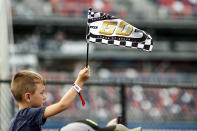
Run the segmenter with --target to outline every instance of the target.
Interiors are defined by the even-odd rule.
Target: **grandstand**
[[[3,60],[3,53],[7,52],[8,74],[4,77],[2,72],[5,67],[0,66],[0,90],[5,89],[9,89],[9,83],[12,75],[22,69],[26,69],[36,71],[40,73],[47,79],[48,83],[46,92],[47,96],[46,105],[57,102],[61,97],[70,87],[79,70],[85,65],[86,55],[86,44],[85,40],[87,15],[88,8],[91,7],[95,10],[110,14],[118,17],[137,27],[150,33],[153,38],[154,44],[153,51],[148,53],[140,50],[98,45],[100,44],[90,44],[89,61],[92,73],[91,78],[85,86],[84,95],[87,102],[86,106],[82,107],[78,98],[68,110],[49,119],[48,119],[42,130],[55,131],[60,127],[70,122],[81,119],[88,118],[92,119],[103,126],[111,119],[120,115],[124,116],[124,124],[131,128],[140,126],[146,131],[197,131],[197,103],[196,99],[197,95],[197,36],[197,0],[96,0],[11,0],[11,7],[7,9],[12,17],[7,23],[9,28],[7,46],[8,50],[0,50],[0,60]],[[0,113],[4,110],[8,109],[9,113],[12,117],[17,110],[17,107],[12,98],[8,103],[0,102]],[[9,122],[3,122],[4,117],[0,114],[0,125],[2,131],[7,130]],[[0,19],[4,18],[2,12],[0,12]],[[1,0],[0,9],[3,9],[3,3]],[[13,28],[13,41],[11,41],[12,37],[11,29]],[[4,97],[2,92],[0,98]]]

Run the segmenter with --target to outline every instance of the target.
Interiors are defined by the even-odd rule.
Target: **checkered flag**
[[[88,12],[88,21],[87,23],[88,27],[87,31],[86,38],[88,42],[105,44],[110,45],[121,46],[131,48],[135,48],[142,49],[145,51],[152,51],[153,45],[152,37],[144,31],[137,28],[120,19],[110,15],[100,12],[93,12],[91,8],[90,8]]]

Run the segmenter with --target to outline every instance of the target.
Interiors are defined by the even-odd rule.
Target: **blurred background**
[[[60,127],[70,122],[81,119],[89,118],[99,123],[102,127],[110,120],[118,116],[122,115],[125,123],[129,128],[140,126],[146,131],[160,130],[165,131],[173,130],[178,131],[186,130],[191,131],[197,130],[197,69],[197,0],[10,0],[1,0],[0,3],[0,91],[0,130],[7,131],[10,120],[18,110],[16,104],[12,98],[10,91],[10,80],[15,73],[22,69],[35,71],[43,75],[48,82],[46,91],[47,99],[46,106],[58,101],[71,86],[81,68],[85,67],[86,55],[86,44],[85,39],[87,15],[88,8],[92,7],[94,11],[100,11],[121,18],[136,27],[147,31],[153,38],[154,47],[152,52],[144,52],[140,50],[115,47],[98,44],[90,44],[89,60],[89,64],[91,68],[91,79],[85,84],[83,93],[86,101],[86,106],[82,108],[80,99],[77,99],[68,110],[49,119],[42,129],[46,131],[55,131]]]

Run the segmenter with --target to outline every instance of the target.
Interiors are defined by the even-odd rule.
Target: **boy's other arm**
[[[76,90],[74,88],[70,88],[66,94],[62,97],[60,101],[47,107],[46,107],[43,118],[47,118],[51,116],[55,115],[63,111],[69,107],[73,102],[74,101],[77,94],[78,94]],[[90,71],[89,67],[83,69],[79,72],[77,80],[74,82],[81,87],[82,87],[85,81],[87,81],[90,76]]]

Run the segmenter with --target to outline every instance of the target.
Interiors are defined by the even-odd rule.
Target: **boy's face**
[[[41,107],[45,101],[46,100],[45,91],[45,85],[44,85],[40,83],[41,84],[37,84],[37,86],[36,90],[34,94],[31,94],[31,107]]]

